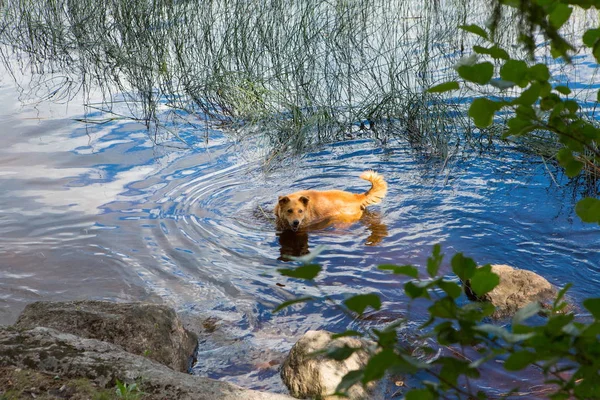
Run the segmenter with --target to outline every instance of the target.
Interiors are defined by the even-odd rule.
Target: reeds
[[[114,111],[113,106],[123,95],[129,106],[129,116],[159,125],[166,111],[198,116],[209,121],[227,125],[243,136],[259,134],[277,148],[300,152],[317,143],[343,139],[349,135],[366,134],[385,140],[392,136],[404,137],[444,157],[449,141],[448,134],[456,130],[456,118],[464,118],[439,98],[423,93],[423,89],[443,79],[465,45],[465,34],[456,28],[478,11],[485,16],[485,6],[474,0],[435,1],[341,0],[326,2],[318,0],[286,1],[195,0],[112,0],[104,2],[93,0],[11,0],[4,4],[0,40],[13,51],[4,59],[17,59],[35,75],[60,72],[65,79],[51,91],[54,98],[70,98],[76,90],[101,90],[103,101],[99,106],[104,111]]]

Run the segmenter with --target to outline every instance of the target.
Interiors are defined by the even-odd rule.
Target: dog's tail
[[[384,179],[383,176],[371,170],[368,170],[363,172],[360,176],[360,178],[371,182],[372,185],[370,189],[362,195],[364,199],[361,204],[362,207],[365,207],[369,205],[376,204],[380,203],[385,196],[387,192],[387,184]]]

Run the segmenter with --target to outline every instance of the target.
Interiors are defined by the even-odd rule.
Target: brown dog
[[[303,190],[284,196],[280,196],[278,203],[274,209],[278,229],[283,230],[291,229],[293,231],[315,225],[325,221],[354,222],[359,220],[366,206],[380,203],[387,191],[387,184],[382,176],[371,170],[361,173],[360,178],[371,182],[372,186],[366,193],[356,194],[339,190],[320,191],[312,190]]]

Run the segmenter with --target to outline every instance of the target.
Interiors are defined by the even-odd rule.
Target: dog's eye
[[[304,210],[300,209],[298,211],[300,214],[304,212],[302,211]]]
[[[290,215],[293,211],[292,209],[288,209],[287,211]]]

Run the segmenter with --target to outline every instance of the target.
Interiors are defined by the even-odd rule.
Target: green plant
[[[562,85],[553,85],[554,79],[546,63],[534,61],[533,53],[536,33],[541,33],[549,43],[552,57],[561,58],[568,63],[571,59],[570,54],[576,47],[561,36],[560,29],[569,19],[573,12],[581,13],[593,6],[597,6],[597,2],[589,0],[495,0],[494,19],[488,27],[473,25],[462,25],[462,29],[479,37],[487,46],[473,46],[474,55],[456,66],[457,73],[463,80],[463,85],[474,85],[481,89],[492,90],[494,97],[488,96],[476,98],[471,104],[468,113],[478,128],[490,127],[497,113],[508,113],[503,138],[535,138],[541,141],[559,145],[553,156],[564,169],[568,176],[575,177],[584,172],[596,185],[600,171],[600,128],[595,120],[586,118],[577,100],[569,97],[572,92],[569,87]],[[509,47],[505,48],[495,39],[498,21],[507,8],[519,11],[519,41],[529,53],[527,59],[511,56]],[[600,223],[600,200],[592,197],[586,197],[577,203],[576,212],[584,222]],[[600,63],[600,28],[589,28],[582,34],[583,51],[590,52]],[[458,81],[449,81],[431,88],[429,92],[440,93],[455,90],[461,86]],[[502,94],[509,88],[516,88],[519,95],[509,97]],[[600,89],[595,100],[600,101]]]
[[[144,393],[139,389],[137,383],[133,383],[129,384],[116,380],[115,392],[117,397],[121,399],[130,400],[134,400],[138,399],[142,397]]]
[[[573,398],[587,399],[600,397],[600,389],[596,384],[600,379],[600,298],[589,298],[582,305],[592,314],[593,320],[589,322],[576,321],[573,314],[565,312],[567,304],[563,299],[570,285],[565,286],[559,293],[550,309],[543,309],[535,302],[516,312],[509,329],[487,322],[496,309],[492,304],[483,302],[465,302],[461,285],[439,274],[443,259],[440,246],[436,244],[425,268],[427,275],[423,276],[418,267],[407,265],[380,265],[379,269],[410,278],[404,285],[404,291],[411,302],[423,299],[430,302],[428,320],[419,328],[425,332],[418,342],[427,343],[426,339],[435,339],[436,344],[451,350],[427,363],[414,356],[399,339],[397,330],[406,321],[396,321],[381,329],[342,332],[335,336],[365,336],[376,342],[378,346],[364,369],[350,372],[344,378],[338,388],[340,394],[356,383],[365,385],[372,381],[380,379],[387,373],[410,375],[427,373],[432,380],[423,381],[422,387],[413,389],[405,393],[407,399],[469,398],[486,398],[485,392],[475,390],[470,380],[480,377],[482,368],[500,361],[506,370],[515,371],[534,366],[542,371],[549,386],[548,394],[552,399]],[[498,285],[500,279],[486,266],[478,267],[473,260],[458,253],[451,258],[452,272],[463,282],[469,281],[474,294],[481,296]],[[377,294],[363,294],[350,297],[337,307],[358,318],[369,308],[377,310],[381,308],[381,300]],[[297,268],[279,270],[285,276],[314,281],[321,269],[318,264],[307,263]],[[354,350],[344,347],[329,354],[333,359],[342,360],[350,356]],[[277,310],[299,302],[318,300],[314,298],[300,298],[282,304]],[[436,354],[436,347],[424,344],[419,350],[423,354]],[[541,313],[546,317],[544,323],[530,324],[530,318]]]
[[[0,53],[9,70],[22,67],[32,71],[32,85],[41,94],[47,81],[54,82],[45,95],[47,99],[65,101],[81,92],[91,111],[103,110],[105,117],[83,118],[94,123],[110,122],[115,118],[134,118],[174,136],[178,128],[198,121],[199,131],[206,131],[205,123],[226,126],[238,137],[256,137],[279,155],[305,151],[315,145],[361,135],[381,140],[406,137],[415,147],[444,158],[449,144],[458,133],[454,125],[468,126],[464,113],[455,115],[453,105],[437,101],[438,95],[423,92],[421,88],[431,84],[432,71],[448,67],[452,62],[445,57],[445,49],[459,49],[462,44],[454,21],[464,19],[471,9],[485,10],[487,6],[479,0],[460,0],[461,7],[450,6],[440,14],[435,3],[428,0],[403,1],[369,0],[328,2],[305,0],[292,3],[230,0],[184,1],[156,0],[78,1],[58,0],[53,2],[18,0],[0,3]],[[93,103],[85,96],[97,90],[102,94],[102,101]],[[52,72],[65,79],[52,79]]]
[[[449,353],[425,363],[414,357],[399,343],[397,329],[404,321],[397,321],[382,329],[367,330],[363,332],[349,331],[338,334],[367,336],[379,345],[364,369],[347,374],[338,388],[341,393],[355,383],[365,384],[383,377],[386,372],[398,372],[406,374],[428,373],[432,380],[422,380],[422,386],[404,393],[407,399],[465,398],[487,398],[486,393],[475,389],[470,382],[480,376],[482,367],[499,360],[506,370],[518,371],[528,367],[538,368],[544,375],[549,390],[544,394],[553,399],[600,399],[600,298],[587,298],[582,305],[591,315],[590,321],[578,321],[574,314],[567,312],[564,297],[570,285],[566,285],[559,293],[550,309],[543,309],[535,302],[516,312],[509,329],[488,322],[495,309],[492,305],[480,302],[464,303],[463,288],[448,278],[438,274],[443,259],[439,245],[435,246],[425,268],[428,275],[424,278],[420,268],[408,265],[383,265],[378,268],[411,278],[404,284],[404,291],[411,300],[429,300],[429,320],[420,327],[426,330],[425,338],[434,338],[437,344],[452,349]],[[543,35],[550,45],[551,55],[569,62],[575,46],[561,35],[560,29],[574,12],[581,12],[599,6],[596,0],[495,0],[490,24],[486,28],[475,24],[460,26],[463,30],[479,37],[486,45],[473,45],[473,54],[454,67],[462,81],[449,81],[430,88],[429,93],[444,93],[466,87],[487,91],[488,95],[473,100],[468,111],[476,126],[482,129],[489,127],[500,112],[508,114],[503,138],[532,138],[549,144],[548,149],[558,144],[554,157],[572,178],[583,173],[595,182],[600,171],[600,128],[582,112],[577,101],[569,97],[572,90],[565,86],[553,86],[551,71],[545,63],[534,61],[533,53],[538,33]],[[479,296],[492,290],[500,282],[489,266],[477,267],[475,262],[459,253],[454,255],[450,263],[454,274],[463,282],[470,281],[472,290]],[[497,41],[498,25],[506,12],[518,20],[518,40],[525,52],[513,55]],[[347,313],[360,317],[367,308],[380,309],[382,300],[375,293],[350,297],[337,306]],[[584,222],[600,223],[600,199],[586,196],[577,203],[576,212]],[[600,63],[600,28],[588,28],[581,37],[584,46]],[[281,270],[283,275],[312,281],[319,275],[319,264],[308,263],[298,268]],[[300,298],[282,304],[279,308],[315,298]],[[352,350],[344,349],[344,353],[331,354],[336,359],[346,358]],[[531,323],[531,317],[540,314],[546,316],[543,322]],[[504,91],[509,88],[517,89],[517,95],[507,96]],[[422,349],[425,354],[435,352],[433,347],[425,345]]]

